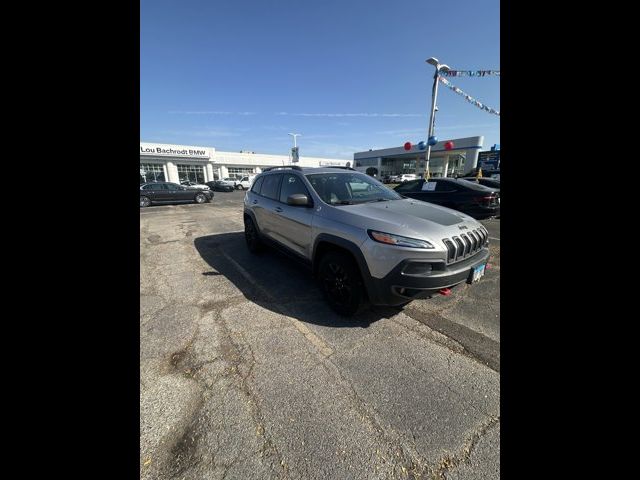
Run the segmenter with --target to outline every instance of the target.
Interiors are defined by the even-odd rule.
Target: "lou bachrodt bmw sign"
[[[140,142],[140,155],[158,156],[183,157],[209,159],[211,156],[208,148],[204,147],[200,147],[176,145],[146,143]]]

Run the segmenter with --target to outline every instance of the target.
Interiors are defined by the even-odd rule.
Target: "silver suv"
[[[327,301],[337,313],[347,316],[353,315],[369,304],[399,306],[418,298],[429,297],[436,293],[447,293],[447,289],[463,282],[474,283],[483,276],[489,255],[487,230],[473,218],[460,212],[436,205],[404,197],[369,176],[346,167],[304,168],[292,166],[268,168],[256,177],[244,200],[244,221],[246,242],[250,251],[257,254],[266,243],[277,247],[305,262],[319,280]]]

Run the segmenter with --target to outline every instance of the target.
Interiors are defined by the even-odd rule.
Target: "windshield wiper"
[[[381,202],[384,201],[388,201],[391,199],[382,198],[378,198],[376,199],[370,200],[366,202],[363,203]]]

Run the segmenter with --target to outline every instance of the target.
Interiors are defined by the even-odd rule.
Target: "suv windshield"
[[[315,191],[325,203],[332,205],[346,205],[376,201],[395,200],[401,199],[401,196],[369,176],[361,173],[353,172],[355,173],[327,173],[309,174],[305,175]]]

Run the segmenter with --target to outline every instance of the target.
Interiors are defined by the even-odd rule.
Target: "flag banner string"
[[[470,103],[487,112],[495,115],[500,116],[500,112],[480,102],[449,82],[449,81],[439,76],[439,81],[453,91],[459,95],[463,97]]]
[[[500,71],[492,70],[450,70],[446,71],[441,71],[439,72],[441,76],[450,77],[457,77],[466,76],[475,77],[496,76],[500,76]]]

